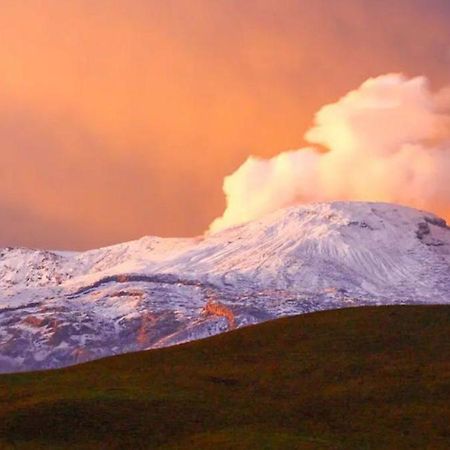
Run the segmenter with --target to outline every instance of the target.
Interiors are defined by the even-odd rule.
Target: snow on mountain
[[[278,317],[324,309],[375,304],[418,303],[450,303],[450,230],[445,221],[429,213],[391,204],[352,202],[335,202],[299,206],[281,210],[262,219],[203,237],[184,239],[145,237],[139,240],[85,252],[56,252],[15,248],[0,249],[0,372],[58,367],[108,355],[174,344],[204,337],[238,327]]]

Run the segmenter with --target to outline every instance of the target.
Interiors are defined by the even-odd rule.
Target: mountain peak
[[[116,353],[175,344],[228,330],[233,316],[233,328],[282,316],[318,310],[360,305],[411,303],[450,303],[450,231],[444,220],[433,214],[397,205],[361,202],[332,202],[295,206],[277,211],[261,219],[198,238],[169,238],[147,237],[134,241],[85,252],[57,252],[21,249],[3,249],[0,253],[0,371],[56,367]]]

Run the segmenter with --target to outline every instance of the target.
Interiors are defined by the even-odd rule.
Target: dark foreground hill
[[[0,448],[121,449],[157,448],[166,449],[429,449],[450,449],[450,306],[394,306],[331,311],[282,319],[172,348],[124,355],[61,370],[0,376]]]

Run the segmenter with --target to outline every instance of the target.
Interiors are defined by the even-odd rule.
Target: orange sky
[[[0,203],[0,245],[20,245],[56,248],[89,248],[148,235],[191,235],[201,233],[223,209],[222,178],[237,168],[249,154],[268,156],[303,145],[302,136],[312,121],[314,112],[322,105],[335,100],[370,76],[399,71],[429,76],[436,88],[450,81],[450,5],[444,0],[157,0],[2,0],[0,6]]]

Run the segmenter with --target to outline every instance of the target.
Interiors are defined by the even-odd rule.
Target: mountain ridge
[[[296,206],[277,211],[261,219],[213,234],[194,238],[166,238],[150,237],[85,252],[56,252],[18,248],[1,249],[0,257],[0,371],[10,371],[57,367],[112,354],[174,344],[229,330],[231,323],[239,327],[279,317],[318,310],[354,306],[406,303],[450,303],[450,231],[445,221],[431,213],[391,204],[359,202],[332,202]]]

